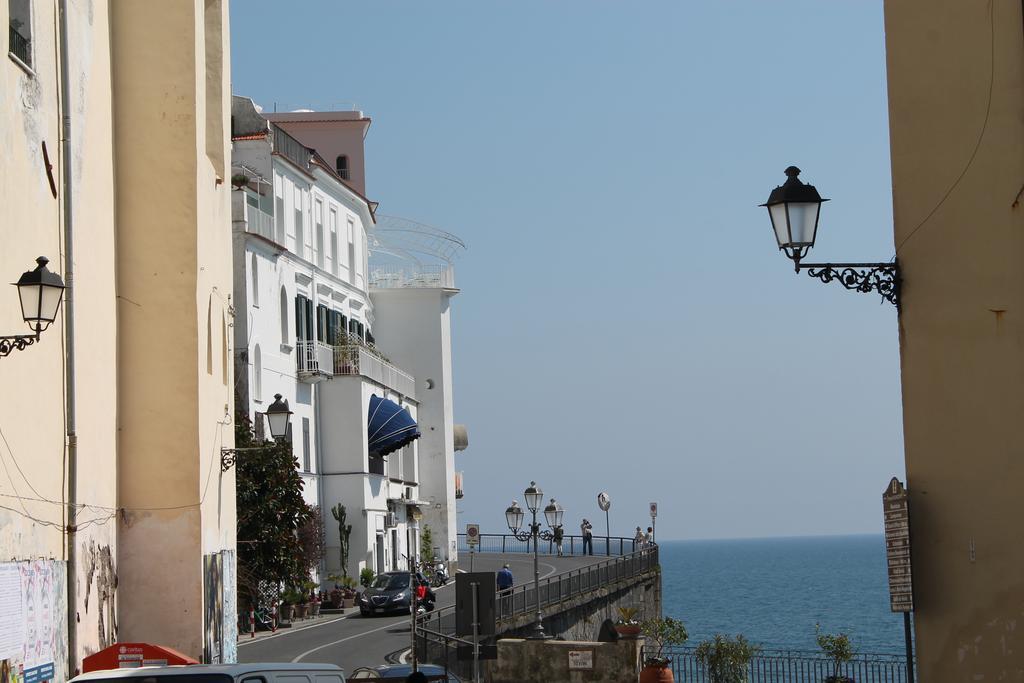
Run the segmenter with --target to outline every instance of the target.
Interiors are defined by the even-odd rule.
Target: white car
[[[252,663],[250,664],[189,665],[125,668],[95,671],[79,675],[72,679],[71,683],[345,683],[344,672],[339,666],[326,664]]]

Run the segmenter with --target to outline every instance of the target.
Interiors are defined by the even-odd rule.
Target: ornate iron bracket
[[[38,335],[12,335],[10,336],[0,336],[0,357],[4,357],[16,350],[23,350],[27,347],[38,341]]]
[[[226,472],[237,463],[238,453],[264,450],[276,448],[278,444],[270,444],[263,446],[236,448],[221,448],[221,472]]]
[[[836,281],[849,290],[865,293],[876,292],[885,300],[893,304],[899,309],[900,301],[901,276],[897,260],[890,263],[842,263],[808,264],[796,263],[796,271],[806,270],[809,276],[825,283]]]
[[[538,536],[539,540],[550,541],[553,539],[553,533],[550,531],[540,529],[541,523],[537,523],[535,524],[531,524],[531,529],[514,530],[512,535],[519,541],[528,542],[533,539],[534,533]]]

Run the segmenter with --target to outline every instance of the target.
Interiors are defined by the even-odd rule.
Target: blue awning
[[[382,456],[398,450],[421,436],[418,426],[408,411],[391,400],[374,395],[370,398],[368,418],[368,438],[369,454],[375,456]]]

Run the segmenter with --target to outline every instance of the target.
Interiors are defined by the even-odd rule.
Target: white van
[[[125,668],[95,671],[80,675],[72,679],[72,683],[345,683],[344,671],[339,667],[331,664],[252,663],[248,664],[197,665]]]

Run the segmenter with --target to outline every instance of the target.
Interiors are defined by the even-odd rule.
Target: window
[[[260,347],[257,343],[254,348],[253,357],[253,401],[262,401],[262,360]]]
[[[276,193],[275,202],[275,232],[277,244],[286,245],[285,224],[285,206],[283,190],[283,178],[278,174],[275,179],[275,189]]]
[[[314,235],[315,243],[315,252],[313,260],[319,268],[324,268],[324,255],[325,257],[324,247],[323,210],[322,201],[316,200],[314,207],[314,217],[315,231]]]
[[[27,67],[31,69],[33,65],[32,60],[32,27],[31,0],[9,0],[9,53]]]
[[[281,344],[286,345],[289,343],[289,336],[288,332],[289,328],[288,319],[288,297],[287,292],[284,286],[282,286],[280,292],[280,313],[281,335]]]
[[[329,226],[330,238],[329,251],[327,257],[327,264],[326,269],[333,274],[337,274],[338,243],[337,238],[337,230],[338,224],[336,211],[332,209],[329,216]]]
[[[316,337],[319,342],[329,343],[330,339],[328,328],[329,324],[328,320],[329,316],[329,309],[325,306],[321,304],[317,304],[317,322]]]
[[[349,278],[350,283],[354,285],[355,283],[355,275],[356,271],[355,262],[354,222],[350,218],[347,223],[348,256]]]
[[[304,223],[303,200],[301,189],[296,188],[295,193],[294,219],[295,223],[294,227],[295,231],[295,253],[305,259],[305,244]]]
[[[309,341],[314,339],[313,305],[311,300],[302,295],[297,295],[295,300],[296,316],[296,341]]]
[[[349,170],[348,159],[346,155],[339,155],[336,159],[336,169],[339,176],[345,180],[349,180]]]
[[[303,463],[303,471],[307,472],[311,472],[310,441],[310,420],[306,417],[302,417],[302,441]]]
[[[251,257],[251,275],[252,293],[251,298],[253,307],[258,308],[259,306],[259,280],[258,261],[255,252]]]

